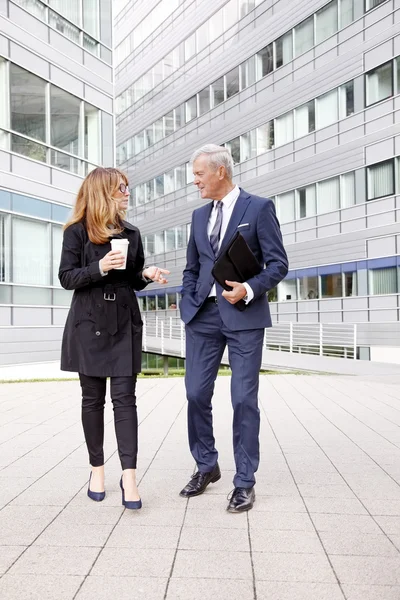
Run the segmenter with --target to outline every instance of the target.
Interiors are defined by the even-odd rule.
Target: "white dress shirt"
[[[240,194],[240,190],[237,185],[221,200],[222,204],[222,221],[219,244],[218,248],[220,248],[222,242],[227,230],[229,222],[233,212],[235,205]],[[217,211],[218,213],[217,204],[221,201],[216,200],[211,212],[207,228],[207,232],[209,239],[217,218]],[[254,293],[252,289],[247,283],[243,283],[246,289],[247,295],[245,299],[246,304],[252,300],[254,296]],[[209,296],[217,296],[215,283],[211,289]]]

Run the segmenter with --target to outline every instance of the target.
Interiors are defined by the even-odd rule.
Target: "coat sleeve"
[[[63,288],[69,290],[74,290],[88,286],[93,283],[102,279],[98,260],[93,262],[87,266],[82,266],[82,258],[84,246],[83,228],[71,224],[64,232],[60,264],[58,277]]]
[[[256,276],[246,282],[252,289],[254,293],[254,299],[256,299],[275,287],[286,275],[288,271],[288,259],[283,244],[282,236],[278,220],[276,216],[275,207],[271,200],[267,200],[263,205],[259,213],[257,224],[257,234],[262,253],[265,268]]]
[[[194,236],[194,219],[195,213],[193,213],[192,220],[191,231],[188,243],[186,257],[187,259],[185,268],[183,272],[182,297],[186,294],[194,294],[197,281],[200,269],[199,255]]]
[[[132,287],[135,291],[139,291],[143,289],[148,285],[149,281],[144,280],[142,275],[144,266],[144,253],[142,241],[140,233],[139,232],[139,237],[137,253],[134,270],[130,275],[130,279]]]

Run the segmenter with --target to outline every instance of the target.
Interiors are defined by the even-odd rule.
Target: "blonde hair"
[[[103,244],[109,241],[110,236],[120,234],[123,229],[121,221],[125,216],[125,211],[120,211],[113,197],[118,190],[121,180],[128,186],[128,180],[126,175],[121,171],[115,168],[106,168],[98,167],[89,173],[83,182],[79,190],[71,219],[65,224],[64,229],[75,223],[84,222],[87,230],[90,241],[95,244]],[[112,228],[108,227],[112,224]]]

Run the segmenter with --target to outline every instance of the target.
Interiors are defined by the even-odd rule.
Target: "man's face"
[[[220,167],[215,171],[210,167],[208,155],[200,155],[193,163],[194,184],[197,186],[203,199],[208,199],[217,200],[223,198],[225,194],[224,187],[224,168]]]

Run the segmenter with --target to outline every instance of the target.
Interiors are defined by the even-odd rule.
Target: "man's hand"
[[[247,293],[247,291],[245,287],[242,283],[234,282],[226,280],[225,283],[234,289],[232,291],[228,291],[224,290],[222,295],[228,302],[232,304],[236,304],[237,302],[245,297]]]
[[[147,278],[152,280],[154,282],[164,284],[168,283],[168,280],[163,276],[166,274],[170,274],[169,270],[164,269],[154,266],[150,266],[143,270],[142,275]]]

